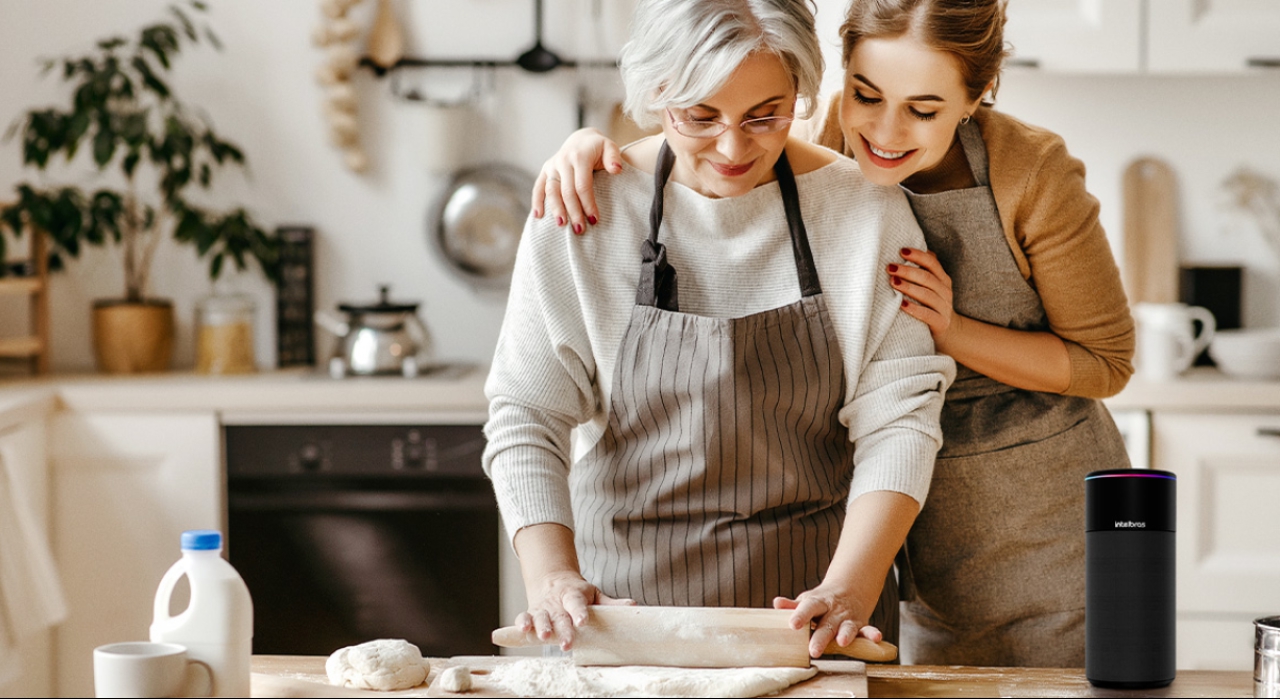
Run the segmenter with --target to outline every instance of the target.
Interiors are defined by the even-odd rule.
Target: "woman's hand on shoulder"
[[[891,286],[905,295],[902,308],[903,312],[925,323],[928,327],[938,349],[944,351],[943,347],[955,329],[961,317],[954,312],[953,303],[952,281],[933,252],[912,248],[903,248],[900,253],[904,261],[913,264],[889,264],[886,269]]]
[[[558,225],[571,224],[575,233],[582,234],[588,224],[594,225],[598,220],[599,214],[594,197],[593,183],[594,171],[603,169],[612,174],[620,173],[622,169],[622,156],[618,145],[593,128],[583,128],[571,134],[557,153],[545,162],[537,178],[532,195],[532,211],[534,218],[541,218],[544,214],[555,218]]]
[[[820,658],[833,639],[840,647],[848,646],[856,637],[862,636],[874,642],[882,641],[881,630],[867,624],[867,620],[857,611],[862,601],[854,599],[846,592],[824,583],[813,589],[803,592],[794,599],[778,597],[773,600],[773,608],[795,610],[789,621],[793,630],[813,626],[813,631],[808,650],[812,658]]]
[[[515,625],[525,632],[535,631],[539,639],[546,641],[554,636],[559,639],[562,651],[572,649],[575,629],[588,621],[588,605],[634,605],[635,601],[628,599],[615,599],[606,595],[579,574],[572,572],[557,572],[545,575],[528,591],[529,609],[516,616]]]

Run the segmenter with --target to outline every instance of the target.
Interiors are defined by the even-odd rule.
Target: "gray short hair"
[[[620,71],[626,91],[625,111],[640,127],[651,128],[660,123],[657,113],[668,107],[687,107],[702,102],[719,91],[743,61],[756,51],[767,51],[777,55],[794,79],[801,110],[798,116],[807,117],[815,105],[823,70],[823,59],[809,0],[640,0],[633,16],[631,37],[620,53]]]

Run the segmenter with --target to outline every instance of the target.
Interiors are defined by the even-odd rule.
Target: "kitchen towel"
[[[20,670],[18,649],[25,637],[58,624],[66,618],[67,606],[48,541],[37,524],[37,519],[31,507],[30,495],[4,453],[0,451],[0,688],[15,680]]]

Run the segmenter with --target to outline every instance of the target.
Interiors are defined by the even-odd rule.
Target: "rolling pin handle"
[[[526,633],[516,626],[497,628],[491,634],[492,643],[497,646],[513,648],[537,646],[544,645],[553,641],[543,641],[537,638],[536,633],[532,632]]]
[[[864,637],[856,637],[848,646],[840,647],[833,638],[825,650],[823,654],[843,655],[858,660],[877,662],[888,662],[897,658],[897,649],[895,645],[884,641],[874,642]]]

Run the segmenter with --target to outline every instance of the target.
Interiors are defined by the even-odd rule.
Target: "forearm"
[[[1071,361],[1063,339],[1049,332],[1015,330],[994,325],[956,314],[953,318],[951,331],[937,340],[937,349],[964,365],[995,380],[1022,389],[1062,394],[1071,383]]]
[[[527,590],[538,590],[542,581],[552,576],[567,574],[582,577],[575,549],[573,532],[562,524],[544,523],[526,527],[517,532],[513,540],[513,546],[520,561],[522,576]]]
[[[859,611],[863,620],[868,619],[878,600],[887,574],[920,509],[916,500],[904,494],[892,491],[873,491],[857,497],[849,505],[838,545],[823,582],[823,586],[833,586],[843,590],[848,597],[861,601],[865,608]]]

